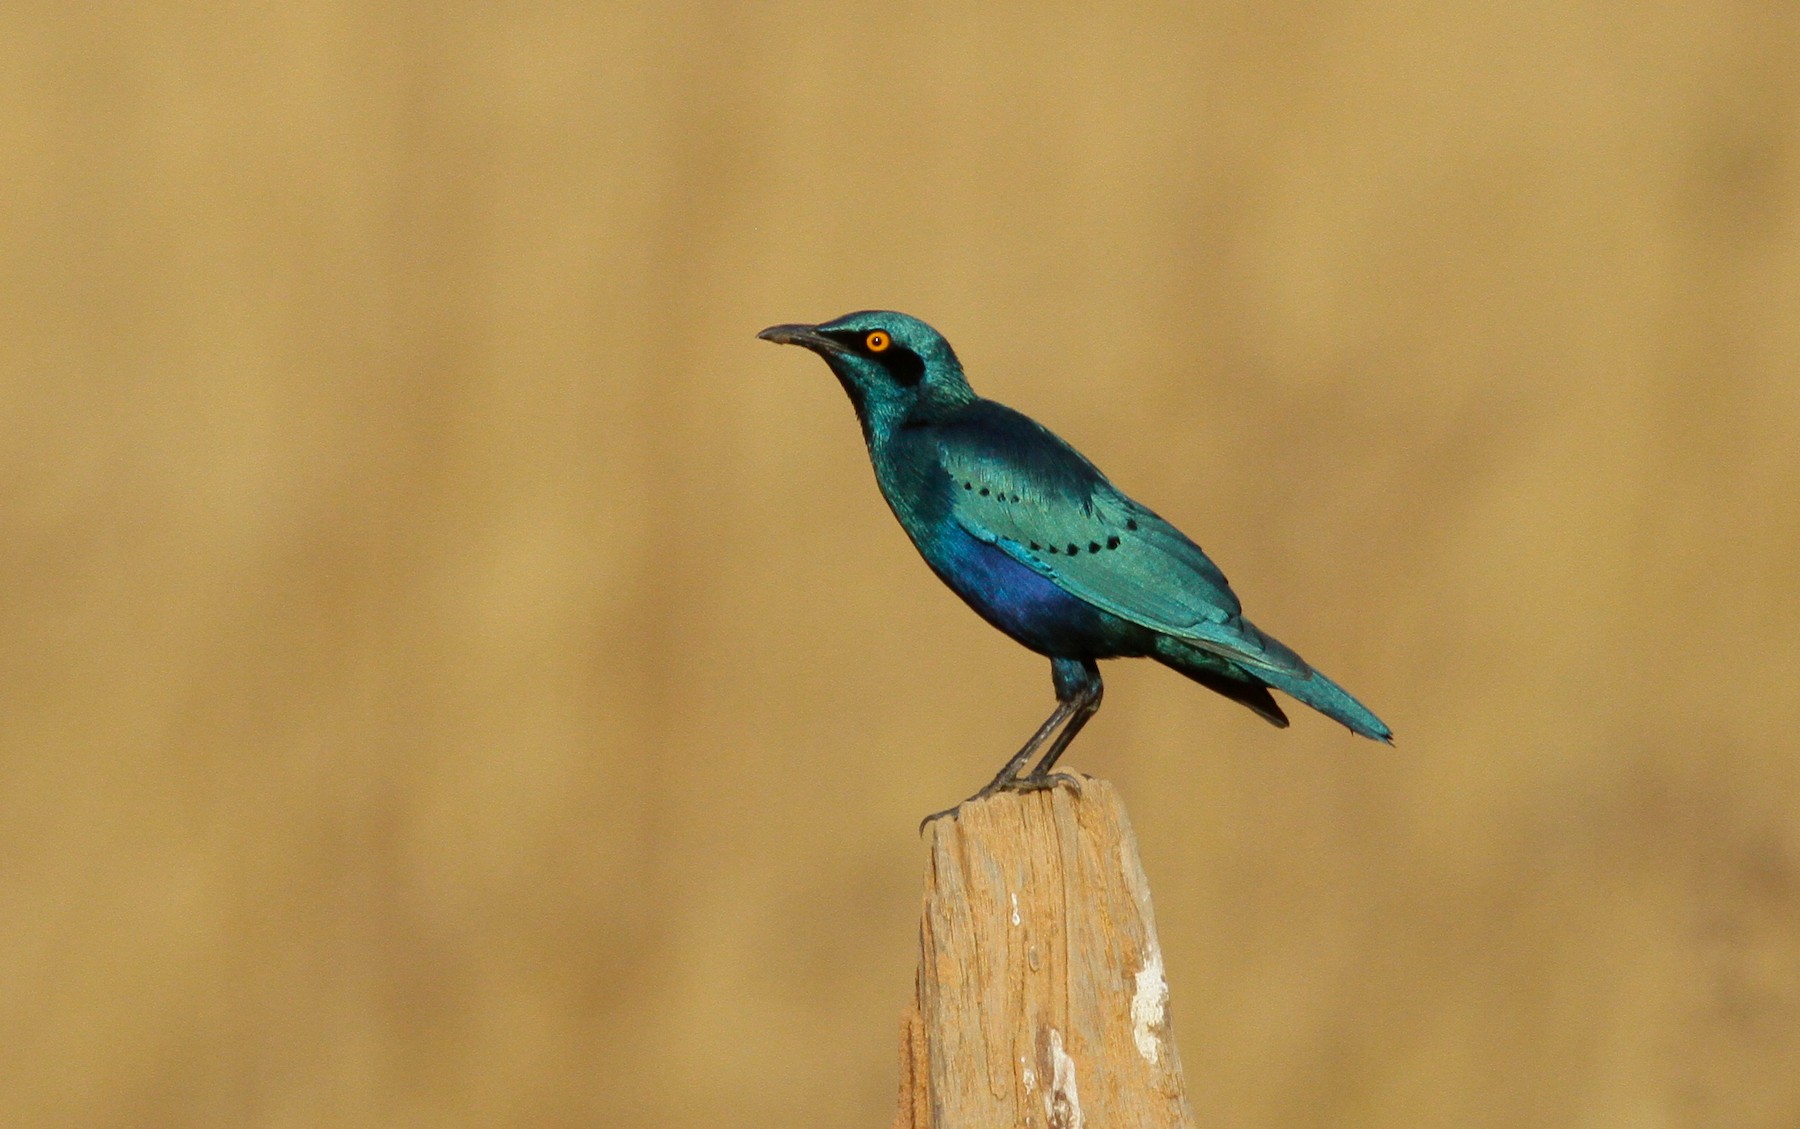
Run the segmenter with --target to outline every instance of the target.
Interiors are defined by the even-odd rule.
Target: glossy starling
[[[976,798],[1001,789],[1038,789],[1052,782],[1052,767],[1102,701],[1098,659],[1149,656],[1280,726],[1289,722],[1269,689],[1278,689],[1368,738],[1391,742],[1391,730],[1368,709],[1289,648],[1245,619],[1224,575],[1193,541],[1152,511],[1125,495],[1069,444],[1021,413],[974,394],[947,339],[922,321],[893,311],[861,311],[819,325],[783,324],[764,329],[758,337],[819,353],[849,395],[865,439],[880,490],[917,549],[938,577],[990,624],[1051,661],[1057,707]],[[1022,769],[1046,741],[1052,742],[1028,775]]]

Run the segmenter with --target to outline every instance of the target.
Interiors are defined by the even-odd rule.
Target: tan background
[[[271,4],[239,9],[8,4],[0,21],[0,743],[0,1123],[23,1126],[875,1126],[891,1116],[896,1020],[910,981],[921,860],[914,821],[980,784],[1051,706],[1047,666],[982,625],[929,577],[876,497],[847,403],[817,359],[755,341],[762,325],[887,305],[931,319],[955,341],[981,390],[1046,420],[1220,559],[1256,618],[1370,701],[1400,734],[1389,752],[1308,713],[1284,734],[1151,664],[1110,665],[1108,704],[1070,760],[1122,786],[1158,901],[1180,1044],[1200,1115],[1213,1126],[1784,1126],[1800,1124],[1800,38],[1791,2],[1408,4],[1213,0],[1196,6]]]

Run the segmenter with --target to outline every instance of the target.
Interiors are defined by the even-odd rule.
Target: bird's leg
[[[1048,737],[1073,714],[1078,707],[1075,702],[1059,701],[1058,705],[1034,734],[989,783],[973,795],[970,799],[984,798],[1013,784],[1018,778],[1019,772]]]
[[[966,799],[963,803],[985,798],[997,792],[1017,785],[1019,772],[1048,737],[1073,714],[1078,707],[1076,702],[1059,700],[1058,705],[1032,736],[989,783]],[[939,818],[953,814],[963,805],[959,805],[929,815],[921,821],[920,829]]]
[[[1078,661],[1053,659],[1053,672],[1059,700],[1072,707],[1072,717],[1040,761],[1022,781],[1018,781],[1015,786],[1033,790],[1064,782],[1080,787],[1072,775],[1051,772],[1059,758],[1082,728],[1100,708],[1103,696],[1103,685],[1096,662],[1090,659]]]
[[[983,799],[1003,790],[1036,791],[1066,783],[1079,790],[1079,782],[1074,775],[1050,772],[1055,763],[1082,727],[1100,707],[1104,686],[1095,660],[1052,659],[1052,670],[1058,705],[1033,735],[989,783],[962,803]],[[1028,775],[1021,777],[1020,770],[1059,726],[1064,726],[1049,750]],[[935,820],[955,813],[962,805],[931,814],[921,821],[920,830]]]

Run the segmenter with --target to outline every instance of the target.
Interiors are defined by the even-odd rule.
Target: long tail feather
[[[1277,726],[1285,727],[1289,721],[1267,689],[1277,689],[1348,727],[1351,731],[1366,738],[1392,743],[1392,731],[1374,713],[1324,674],[1312,669],[1308,678],[1262,669],[1252,672],[1216,654],[1166,636],[1159,638],[1153,657],[1195,681],[1247,707]]]
[[[1259,677],[1265,682],[1339,722],[1358,735],[1392,744],[1392,731],[1375,714],[1336,683],[1315,669],[1309,679],[1299,679],[1283,674],[1259,673]]]

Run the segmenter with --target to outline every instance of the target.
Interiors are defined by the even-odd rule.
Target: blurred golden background
[[[1120,784],[1155,892],[1187,1080],[1203,1122],[1224,1127],[1800,1125],[1800,9],[1786,3],[1305,4],[941,5],[299,4],[238,9],[9,4],[0,22],[0,363],[4,395],[1,1124],[25,1126],[874,1126],[891,1117],[898,1011],[910,992],[921,864],[915,821],[982,784],[1052,705],[1047,665],[983,625],[928,574],[877,497],[847,402],[818,360],[754,340],[762,326],[879,306],[924,316],[955,342],[978,390],[1037,416],[1209,548],[1258,620],[1374,706],[1399,734],[1388,751],[1300,708],[1286,733],[1150,663],[1108,664],[1109,700],[1066,763]]]

